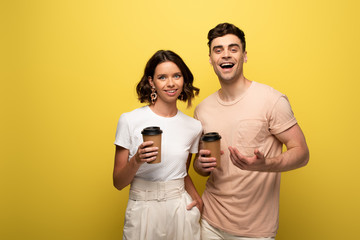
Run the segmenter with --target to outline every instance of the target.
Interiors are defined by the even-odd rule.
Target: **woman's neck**
[[[178,111],[176,103],[174,104],[169,104],[162,102],[158,101],[153,104],[149,105],[150,109],[156,114],[163,117],[174,117],[177,113]]]

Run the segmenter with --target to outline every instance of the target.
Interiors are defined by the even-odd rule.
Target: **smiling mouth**
[[[232,68],[235,64],[231,63],[222,63],[224,64],[220,64],[220,67],[223,69],[228,69]]]
[[[165,90],[165,92],[170,93],[174,93],[178,90]]]

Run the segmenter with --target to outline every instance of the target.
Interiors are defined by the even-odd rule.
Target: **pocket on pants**
[[[183,239],[195,240],[199,240],[200,238],[200,219],[201,215],[199,210],[195,205],[192,209],[188,210],[186,209],[189,204],[193,202],[193,200],[189,194],[185,191],[183,195],[184,200],[185,204],[185,220],[184,227],[185,225]]]
[[[194,206],[192,209],[188,210],[187,211],[193,214],[197,221],[201,220],[200,219],[200,212],[197,206]],[[190,195],[189,195],[187,191],[184,192],[184,193],[186,201],[185,200],[186,204],[186,207],[193,202],[193,200]]]
[[[140,239],[140,233],[139,231],[141,224],[142,215],[146,214],[146,212],[143,205],[138,201],[136,201],[129,199],[128,202],[125,214],[125,219],[123,231],[123,239]]]

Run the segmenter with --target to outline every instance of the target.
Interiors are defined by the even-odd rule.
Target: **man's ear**
[[[245,51],[244,54],[244,62],[247,63],[247,51]]]

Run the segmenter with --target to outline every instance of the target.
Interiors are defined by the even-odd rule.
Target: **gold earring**
[[[151,100],[151,103],[154,104],[157,98],[157,94],[155,90],[155,87],[152,87],[152,92],[150,96]]]

